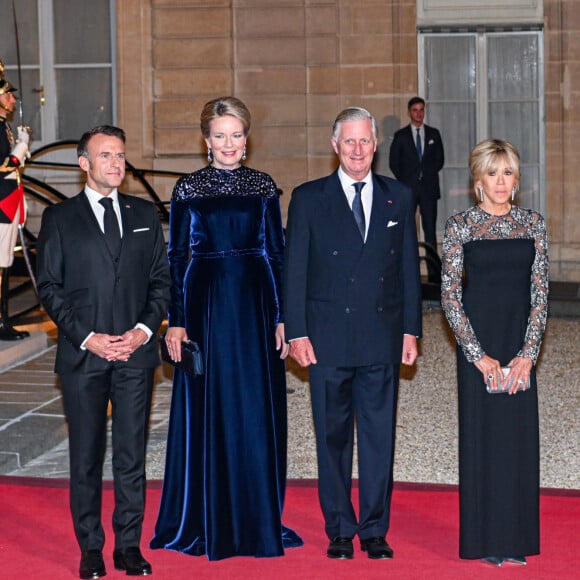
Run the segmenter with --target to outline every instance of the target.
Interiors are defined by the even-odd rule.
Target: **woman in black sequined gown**
[[[192,378],[175,369],[165,474],[160,511],[151,548],[164,548],[216,560],[234,556],[270,557],[283,555],[285,548],[303,545],[299,536],[281,523],[286,479],[287,426],[284,358],[288,352],[282,320],[281,279],[284,240],[277,189],[270,175],[242,166],[250,123],[250,114],[242,102],[229,96],[206,103],[200,120],[212,164],[177,181],[171,201],[169,259],[173,283],[167,342],[172,359],[179,359],[181,339],[189,338],[200,343],[205,359],[205,376]]]
[[[511,203],[519,186],[520,170],[519,155],[515,147],[505,141],[487,140],[475,147],[470,156],[470,170],[480,204],[449,218],[446,225],[443,249],[442,305],[458,343],[457,362],[459,405],[460,547],[460,557],[465,558],[481,558],[495,565],[510,563],[525,564],[525,556],[539,554],[539,444],[537,387],[535,367],[547,318],[548,270],[546,227],[543,217],[533,210],[521,209]],[[497,388],[502,365],[512,367],[507,380],[513,382],[508,394],[488,394],[486,384],[491,377],[493,389]],[[529,381],[529,389],[518,390]]]

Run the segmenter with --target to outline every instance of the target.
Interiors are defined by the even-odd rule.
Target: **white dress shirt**
[[[365,234],[364,241],[366,242],[370,221],[373,196],[373,187],[372,172],[369,172],[366,177],[360,180],[365,183],[361,193],[361,198],[365,220]],[[341,167],[338,168],[338,176],[349,205],[352,211],[352,206],[356,192],[354,186],[355,181],[345,173]]]

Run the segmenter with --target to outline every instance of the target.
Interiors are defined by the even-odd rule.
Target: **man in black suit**
[[[411,122],[408,126],[402,128],[395,133],[390,149],[389,166],[396,178],[411,188],[414,196],[415,206],[419,206],[424,237],[424,241],[437,253],[436,225],[437,219],[437,204],[440,197],[439,172],[444,166],[444,151],[441,136],[437,129],[424,124],[425,108],[425,102],[422,98],[415,96],[408,103],[408,112]],[[427,260],[429,282],[440,283],[441,274],[435,263]]]
[[[80,578],[98,578],[106,574],[102,553],[105,537],[101,519],[102,470],[106,444],[107,406],[111,402],[115,505],[113,527],[115,535],[114,566],[130,575],[148,575],[152,568],[139,551],[146,491],[145,462],[146,443],[155,367],[160,363],[155,335],[165,315],[169,300],[170,278],[162,230],[155,206],[148,201],[119,193],[117,189],[125,176],[125,133],[117,127],[99,126],[84,134],[78,144],[79,165],[87,174],[86,189],[74,197],[44,210],[38,244],[38,290],[43,304],[59,330],[55,370],[60,375],[69,434],[70,472],[70,504],[76,536],[81,549]]]
[[[294,190],[289,209],[285,274],[285,321],[291,356],[302,366],[309,367],[318,461],[319,497],[330,542],[327,552],[329,558],[348,559],[354,557],[352,538],[358,533],[362,549],[373,559],[392,558],[394,552],[385,539],[389,524],[397,398],[400,364],[412,365],[417,357],[417,338],[421,333],[421,295],[414,207],[410,190],[395,180],[372,173],[371,166],[377,143],[377,122],[366,109],[351,107],[341,112],[335,121],[331,143],[340,161],[340,168],[329,176],[303,184]],[[360,507],[358,522],[351,500],[354,424],[356,420],[358,442]]]

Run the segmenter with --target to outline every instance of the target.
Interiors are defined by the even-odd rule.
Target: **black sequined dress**
[[[547,318],[548,265],[545,221],[538,213],[513,206],[508,214],[494,217],[476,206],[447,220],[443,250],[442,306],[457,340],[457,363],[459,407],[460,548],[461,558],[479,558],[489,556],[525,556],[539,553],[539,444],[537,387],[535,367]],[[506,365],[515,356],[527,357],[533,361],[530,390],[512,395],[487,393],[482,374],[473,363],[486,354]]]

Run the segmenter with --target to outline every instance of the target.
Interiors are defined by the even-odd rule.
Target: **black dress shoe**
[[[20,331],[14,328],[11,324],[4,322],[0,323],[0,341],[14,341],[21,340],[30,336],[30,333],[26,331]]]
[[[394,555],[393,550],[383,537],[373,537],[361,541],[361,547],[362,551],[367,552],[368,557],[372,559],[392,559]]]
[[[126,571],[126,574],[132,576],[142,576],[152,574],[152,566],[143,557],[138,547],[132,547],[114,551],[113,556],[115,569]]]
[[[79,573],[80,578],[84,580],[100,578],[106,575],[106,570],[101,551],[99,550],[87,550],[82,552]]]
[[[354,551],[353,546],[352,539],[344,537],[336,537],[331,540],[327,550],[327,554],[328,558],[337,559],[352,559],[354,556]]]

